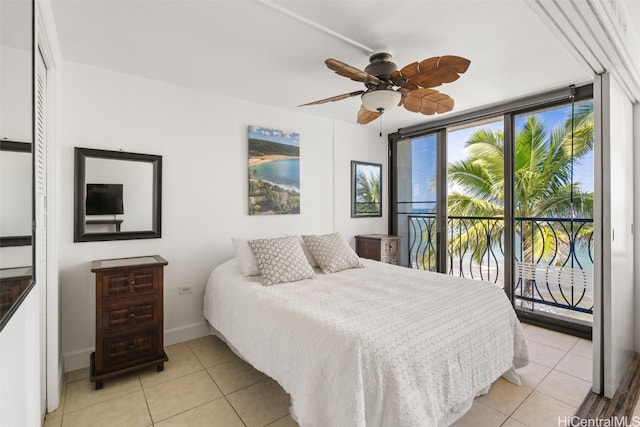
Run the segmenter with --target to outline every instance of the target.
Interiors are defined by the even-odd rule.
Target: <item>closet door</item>
[[[634,350],[634,335],[629,332],[634,330],[634,284],[633,211],[634,198],[633,183],[633,106],[614,77],[608,73],[597,77],[595,96],[599,96],[601,127],[597,135],[601,140],[596,145],[601,155],[595,154],[602,166],[600,175],[595,181],[600,183],[602,191],[597,192],[602,195],[596,202],[596,212],[602,215],[601,244],[595,256],[603,260],[601,271],[596,270],[596,278],[602,284],[596,287],[596,302],[600,302],[594,308],[594,357],[593,390],[612,398],[630,361]]]
[[[41,395],[41,413],[45,413],[47,398],[47,350],[47,325],[46,320],[48,291],[47,286],[47,159],[47,110],[46,106],[47,98],[47,69],[40,50],[36,54],[35,97],[35,140],[33,153],[34,157],[35,213],[35,279],[39,290],[40,338],[40,349],[41,353],[40,362],[41,374],[40,379]]]

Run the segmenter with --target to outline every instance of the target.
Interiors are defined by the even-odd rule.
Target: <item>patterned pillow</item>
[[[358,268],[364,266],[358,256],[343,238],[337,233],[323,235],[312,235],[302,236],[304,241],[318,263],[323,273],[331,273],[353,268]]]
[[[314,277],[314,271],[307,260],[300,244],[297,236],[286,236],[277,238],[252,240],[247,243],[252,251],[256,259],[260,272],[263,285],[268,286],[279,283],[296,281]]]

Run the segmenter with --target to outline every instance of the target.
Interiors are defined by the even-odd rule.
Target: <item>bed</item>
[[[291,396],[291,415],[302,426],[443,426],[451,424],[468,410],[476,396],[487,392],[492,383],[503,375],[512,382],[520,383],[515,369],[528,364],[527,348],[522,328],[503,290],[493,284],[400,267],[362,259],[363,268],[352,268],[325,275],[317,269],[313,278],[263,287],[259,276],[244,276],[235,257],[212,270],[205,292],[204,315],[217,335],[226,341],[235,352],[258,369],[276,380]]]

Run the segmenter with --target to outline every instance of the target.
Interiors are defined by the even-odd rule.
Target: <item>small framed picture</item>
[[[366,217],[382,217],[382,164],[353,161],[351,163],[351,218]]]

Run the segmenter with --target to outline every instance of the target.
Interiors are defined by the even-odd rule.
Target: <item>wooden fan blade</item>
[[[449,83],[458,79],[462,73],[466,72],[470,64],[469,60],[461,57],[449,55],[449,56],[434,57],[426,59],[418,63],[410,64],[399,71],[402,78],[407,79],[407,83],[412,83],[421,87],[426,88],[436,87],[444,83]]]
[[[449,83],[454,81],[458,79],[459,75],[455,72],[448,69],[440,68],[422,73],[415,76],[407,81],[423,88],[430,88],[439,86],[444,83]]]
[[[453,99],[447,95],[432,89],[425,88],[421,88],[409,92],[404,100],[404,106],[407,110],[427,115],[437,114],[447,112],[453,109],[454,103]]]
[[[381,84],[382,82],[380,79],[352,66],[337,60],[329,58],[325,62],[326,66],[337,74],[341,76],[347,77],[354,81],[363,82],[371,81],[377,84]]]
[[[450,55],[441,56],[439,62],[439,67],[446,67],[451,69],[455,71],[460,74],[462,74],[466,72],[470,64],[470,60],[462,57]]]
[[[326,103],[329,102],[333,102],[360,95],[365,92],[363,91],[365,90],[359,90],[361,91],[356,91],[339,95],[324,99],[304,104],[299,105],[299,107],[302,106],[306,106]]]
[[[411,82],[405,82],[400,88],[402,91],[406,93],[417,89],[421,87],[416,84]]]
[[[419,72],[419,67],[418,69],[419,63],[415,62],[404,67],[398,72],[400,76],[406,79],[408,79],[418,74]]]
[[[373,112],[369,110],[368,110],[363,106],[361,106],[357,116],[357,123],[362,124],[366,124],[374,120],[382,115],[382,112],[378,111],[379,112]]]

